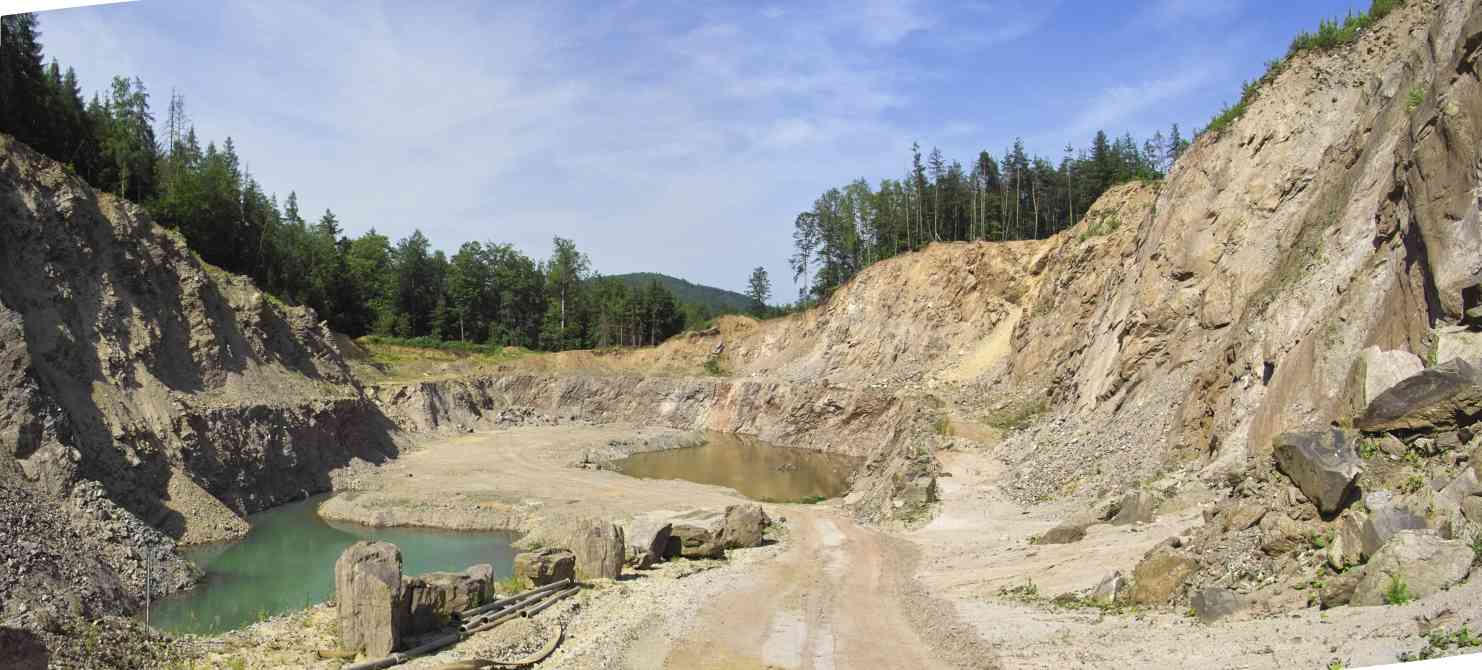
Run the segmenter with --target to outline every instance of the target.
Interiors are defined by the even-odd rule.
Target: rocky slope
[[[175,540],[200,543],[245,533],[243,514],[329,488],[329,471],[356,459],[379,461],[395,453],[395,428],[361,392],[322,325],[306,310],[281,306],[243,280],[203,264],[178,237],[154,225],[136,206],[87,187],[57,164],[9,138],[0,135],[0,308],[0,494],[17,504],[1,504],[0,622],[48,607],[90,616],[134,610],[147,589],[159,595],[191,582],[194,570],[174,554]]]

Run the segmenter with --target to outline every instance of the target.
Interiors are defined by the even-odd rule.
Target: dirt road
[[[665,656],[661,665],[648,665],[640,659],[630,659],[630,667],[725,669],[780,668],[806,670],[829,670],[840,668],[939,667],[903,614],[898,592],[902,561],[895,547],[877,531],[862,528],[833,510],[794,508],[787,511],[791,534],[784,554],[753,572],[739,586],[706,605],[681,644]]]

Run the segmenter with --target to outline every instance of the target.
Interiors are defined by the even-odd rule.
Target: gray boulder
[[[1090,597],[1091,601],[1107,604],[1115,603],[1124,593],[1126,589],[1126,581],[1121,571],[1114,571],[1102,580],[1093,591]]]
[[[402,559],[399,549],[391,543],[359,541],[345,550],[335,564],[336,604],[341,650],[362,653],[372,657],[387,656],[400,645],[403,626],[401,600],[402,594]]]
[[[1424,517],[1394,502],[1387,502],[1382,504],[1369,504],[1370,508],[1369,513],[1363,522],[1361,531],[1362,555],[1366,557],[1372,557],[1396,535],[1402,531],[1426,529],[1427,525]]]
[[[1357,584],[1351,601],[1353,605],[1368,606],[1386,604],[1386,594],[1391,588],[1392,581],[1397,578],[1403,582],[1410,599],[1422,599],[1466,578],[1470,572],[1474,555],[1470,546],[1459,540],[1446,540],[1425,531],[1405,530],[1396,534],[1373,556],[1365,567],[1363,576]]]
[[[1112,525],[1128,525],[1136,523],[1151,523],[1155,517],[1155,510],[1159,502],[1156,496],[1146,491],[1137,490],[1129,492],[1124,496],[1119,506],[1117,514],[1111,520]]]
[[[624,532],[628,547],[627,551],[629,564],[638,569],[646,569],[663,560],[667,552],[673,524],[669,521],[644,518],[637,518],[624,525]]]
[[[1403,380],[1374,399],[1355,423],[1356,427],[1366,432],[1401,431],[1431,431],[1455,428],[1460,418],[1468,423],[1482,413],[1482,371],[1463,359],[1453,359]]]
[[[434,572],[403,579],[401,603],[405,625],[403,634],[416,635],[436,630],[446,625],[456,613],[482,604],[492,599],[494,578],[492,565],[480,564],[460,573],[446,572]]]
[[[1354,451],[1350,435],[1339,429],[1290,432],[1278,435],[1275,440],[1275,454],[1278,468],[1290,478],[1307,498],[1313,502],[1322,514],[1331,515],[1339,512],[1357,492],[1356,479],[1362,468],[1360,459]]]
[[[1223,588],[1208,588],[1200,590],[1193,594],[1190,603],[1196,615],[1202,622],[1209,623],[1232,616],[1241,608],[1241,601],[1238,595],[1232,590]]]
[[[559,548],[544,548],[539,550],[517,554],[514,559],[513,570],[514,576],[521,578],[533,586],[542,586],[566,579],[575,579],[576,557],[574,553],[568,550]]]
[[[1421,372],[1424,368],[1423,361],[1413,353],[1400,350],[1382,351],[1375,345],[1364,350],[1361,356],[1364,368],[1364,403],[1366,407],[1383,392],[1391,388],[1403,380]]]

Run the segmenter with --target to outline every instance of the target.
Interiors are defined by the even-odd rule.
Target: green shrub
[[[1482,566],[1482,528],[1473,532],[1470,538],[1470,546],[1474,553],[1474,565]]]
[[[1407,112],[1413,112],[1423,104],[1425,99],[1425,92],[1421,87],[1417,86],[1409,91],[1407,98],[1407,102],[1406,106]]]
[[[718,376],[724,375],[725,371],[718,358],[718,357],[707,357],[703,365],[705,372],[711,375]]]
[[[1408,585],[1399,573],[1392,573],[1390,583],[1384,594],[1385,603],[1391,605],[1401,605],[1409,602],[1413,598],[1408,590]]]

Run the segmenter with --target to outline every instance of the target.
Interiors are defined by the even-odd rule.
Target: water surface
[[[252,515],[252,531],[241,541],[185,549],[181,552],[205,572],[205,580],[193,589],[156,602],[149,612],[150,624],[165,630],[182,633],[213,633],[240,628],[267,616],[298,610],[333,598],[333,565],[343,550],[359,539],[373,539],[395,543],[402,552],[405,575],[441,570],[457,572],[477,563],[491,563],[500,578],[512,573],[511,534],[492,532],[459,532],[417,528],[375,528],[322,520],[315,512],[324,495]]]
[[[771,446],[749,437],[713,432],[703,446],[634,454],[615,463],[621,472],[630,476],[653,479],[677,479],[732,488],[748,498],[764,501],[791,502],[837,497],[847,492],[855,460],[845,456],[808,450]]]

